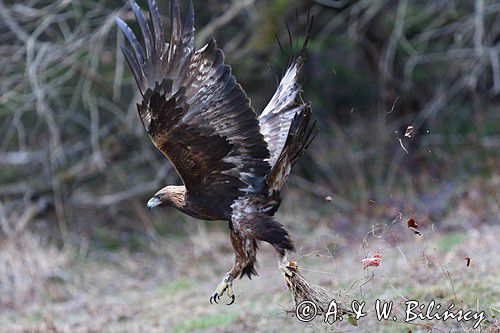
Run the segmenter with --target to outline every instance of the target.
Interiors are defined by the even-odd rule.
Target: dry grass
[[[250,281],[245,279],[236,282],[237,302],[231,306],[209,304],[208,299],[211,292],[232,261],[232,255],[222,230],[203,229],[203,239],[212,246],[200,251],[197,237],[160,239],[150,252],[133,253],[123,250],[114,251],[90,250],[87,256],[66,263],[57,278],[41,278],[35,285],[43,285],[43,293],[23,307],[4,307],[0,314],[0,326],[3,331],[45,331],[76,332],[101,331],[190,332],[197,331],[220,332],[249,331],[273,332],[292,331],[329,331],[333,328],[317,319],[309,324],[301,323],[288,312],[293,309],[293,302],[278,271],[272,248],[263,244],[260,255],[259,276]],[[308,211],[298,214],[280,216],[283,221],[295,221],[294,237],[301,247],[296,255],[300,271],[309,278],[331,291],[346,293],[349,298],[367,302],[368,316],[359,320],[357,328],[345,322],[334,324],[333,331],[394,332],[447,331],[467,331],[473,324],[449,322],[425,322],[417,321],[412,324],[376,321],[372,308],[376,298],[394,301],[394,313],[401,315],[403,302],[407,299],[417,299],[425,303],[433,299],[442,304],[456,303],[459,308],[485,310],[490,324],[483,325],[483,332],[494,332],[500,325],[492,315],[498,315],[500,292],[499,225],[486,225],[473,229],[458,229],[448,232],[436,232],[429,226],[423,229],[424,237],[417,237],[398,220],[394,223],[388,222],[383,235],[367,231],[366,235],[359,233],[339,236],[326,217],[321,217],[313,223],[320,225],[309,232],[298,223],[316,218]],[[361,259],[378,249],[383,255],[381,266],[362,270]],[[472,258],[470,267],[466,266],[465,256]],[[41,252],[48,258],[54,255]]]
[[[58,267],[62,265],[64,261],[64,256],[55,248],[47,245],[40,241],[39,237],[29,232],[25,232],[14,239],[5,239],[0,242],[0,307],[5,306],[9,306],[18,307],[34,301],[39,302],[40,296],[43,292],[44,282],[54,276]]]
[[[0,308],[4,307],[19,308],[31,302],[38,302],[43,291],[45,282],[55,275],[58,268],[64,264],[65,257],[62,252],[42,241],[40,237],[29,230],[28,226],[37,214],[45,209],[47,203],[43,200],[36,203],[29,203],[19,207],[9,204],[4,204],[0,199]]]

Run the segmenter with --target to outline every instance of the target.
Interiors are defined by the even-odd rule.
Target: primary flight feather
[[[196,51],[194,41],[194,11],[190,0],[185,20],[181,20],[178,0],[171,1],[171,39],[166,42],[158,6],[154,0],[149,0],[148,4],[152,30],[137,3],[131,0],[131,6],[141,31],[141,43],[127,24],[120,19],[115,19],[131,47],[121,47],[143,98],[137,106],[140,119],[153,143],[171,162],[181,177],[184,186],[167,186],[159,190],[148,202],[148,207],[169,206],[195,218],[207,220],[229,220],[231,242],[235,252],[235,262],[209,300],[217,302],[225,292],[234,303],[232,284],[236,277],[255,275],[257,241],[266,241],[274,246],[281,262],[285,262],[286,251],[292,251],[294,247],[287,230],[272,217],[281,203],[280,190],[296,161],[313,139],[310,102],[304,102],[300,97],[301,88],[298,79],[304,60],[303,52],[294,58],[269,104],[258,118],[251,105],[250,101],[224,61],[224,54],[213,39],[207,45]],[[279,266],[286,272],[286,263]]]

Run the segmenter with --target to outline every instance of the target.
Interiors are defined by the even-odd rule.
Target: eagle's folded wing
[[[181,22],[177,0],[172,1],[172,35],[169,44],[164,42],[163,31],[157,6],[154,0],[149,0],[149,11],[153,26],[151,31],[139,7],[132,0],[132,6],[142,33],[144,46],[139,42],[130,28],[121,20],[117,19],[118,24],[130,43],[132,49],[122,48],[143,96],[143,101],[138,106],[139,115],[154,145],[168,157],[180,175],[188,191],[193,195],[209,191],[227,203],[240,195],[241,191],[260,192],[265,185],[266,177],[270,170],[268,149],[260,130],[257,118],[248,98],[231,73],[230,67],[224,64],[223,52],[217,47],[214,40],[200,50],[194,52],[194,33],[192,4],[190,4],[184,23]]]

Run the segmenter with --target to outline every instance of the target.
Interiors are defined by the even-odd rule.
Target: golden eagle
[[[235,262],[209,300],[217,302],[225,292],[234,303],[233,280],[238,277],[257,275],[255,268],[256,262],[257,240],[271,243],[278,254],[280,270],[287,273],[286,251],[294,251],[294,246],[287,230],[272,217],[281,203],[280,190],[297,160],[313,139],[310,102],[304,102],[300,96],[301,86],[298,79],[304,60],[303,51],[307,44],[307,38],[300,53],[293,58],[274,95],[259,117],[250,105],[250,100],[232,75],[230,66],[224,64],[224,55],[213,38],[207,45],[196,51],[194,41],[194,11],[190,0],[185,20],[181,21],[178,0],[171,1],[171,39],[166,43],[157,3],[153,0],[148,0],[149,13],[152,24],[152,30],[138,5],[131,0],[131,6],[141,31],[142,44],[124,21],[116,17],[116,21],[132,48],[121,47],[142,95],[142,102],[137,105],[139,116],[154,145],[170,160],[182,179],[184,186],[167,186],[158,191],[148,202],[148,208],[159,206],[172,207],[197,219],[229,221],[230,237],[235,253]]]

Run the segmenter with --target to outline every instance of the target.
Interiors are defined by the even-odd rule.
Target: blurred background
[[[489,254],[498,247],[500,168],[500,4],[493,0],[448,1],[384,0],[377,1],[319,0],[315,1],[277,0],[194,0],[198,48],[214,35],[258,114],[264,108],[276,89],[275,73],[283,73],[292,53],[297,52],[304,41],[308,11],[315,19],[305,67],[303,99],[311,99],[320,133],[291,176],[279,218],[292,232],[302,254],[320,249],[343,249],[346,262],[372,251],[366,235],[386,242],[385,248],[401,260],[400,242],[417,248],[405,220],[414,217],[425,237],[437,237],[445,254],[457,246],[488,245],[477,253]],[[162,186],[180,182],[174,169],[150,142],[138,118],[135,105],[140,99],[131,74],[118,46],[126,42],[113,21],[117,15],[137,28],[128,2],[115,0],[4,1],[0,1],[0,315],[0,326],[34,330],[99,329],[106,327],[153,330],[173,326],[175,331],[209,330],[222,331],[221,322],[248,328],[249,322],[240,318],[245,309],[204,313],[211,290],[232,263],[226,223],[204,223],[166,209],[150,213],[144,208],[148,198]],[[160,306],[146,310],[158,313],[158,318],[136,317],[144,303],[133,302],[146,294],[161,303],[194,289],[201,295],[196,302],[204,323],[178,322]],[[500,292],[488,283],[473,288],[469,302],[488,296],[498,312]],[[476,274],[499,281],[498,257],[477,259],[483,264]],[[322,278],[335,288],[356,280],[348,274],[343,281]],[[170,1],[158,1],[167,28]],[[270,252],[266,270],[279,281]],[[262,325],[283,320],[272,315],[263,323],[249,315]],[[179,315],[186,312],[171,302],[170,309]],[[241,280],[240,285],[264,284],[262,276],[259,282]],[[275,304],[278,312],[286,293],[282,292]],[[68,317],[66,311],[81,313],[77,318]],[[443,298],[452,291],[447,281]],[[137,305],[129,311],[123,302]],[[142,289],[140,294],[120,294]],[[186,267],[188,262],[204,268]],[[453,255],[463,258],[462,249]],[[137,1],[146,10],[146,1]],[[281,52],[276,35],[284,46]]]

